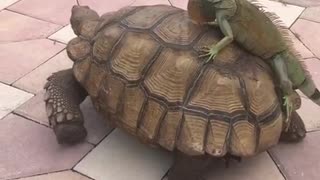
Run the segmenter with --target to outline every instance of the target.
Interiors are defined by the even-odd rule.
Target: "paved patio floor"
[[[186,9],[187,0],[123,0],[0,0],[0,179],[43,180],[54,180],[58,179],[75,180],[99,179],[104,180],[159,180],[164,178],[172,162],[172,155],[157,149],[153,149],[141,144],[135,139],[123,133],[108,126],[94,110],[89,99],[81,105],[86,119],[85,125],[89,133],[85,142],[74,146],[66,146],[58,145],[52,130],[48,125],[43,100],[43,86],[48,76],[53,72],[71,67],[72,63],[68,58],[65,50],[66,44],[74,35],[69,25],[70,9],[75,4],[87,5],[101,13],[116,10],[126,5],[167,4]],[[212,167],[205,176],[206,180],[320,180],[320,173],[320,108],[315,105],[303,96],[303,104],[299,112],[305,121],[308,131],[307,137],[302,143],[294,144],[280,144],[274,148],[253,158],[245,159],[241,164],[233,163],[230,168],[225,169],[222,163]],[[275,1],[259,0],[268,10],[277,13],[291,31],[291,35],[296,47],[302,55],[318,87],[320,87],[320,0],[283,0],[289,4],[285,6]]]

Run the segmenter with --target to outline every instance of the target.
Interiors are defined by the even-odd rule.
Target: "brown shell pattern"
[[[162,5],[122,9],[120,13],[112,13],[104,16],[92,44],[92,53],[87,57],[75,62],[74,69],[75,76],[88,91],[99,111],[105,115],[106,119],[111,121],[119,127],[124,129],[129,133],[138,137],[141,141],[160,146],[170,151],[177,149],[190,155],[196,155],[209,154],[213,156],[223,156],[227,153],[240,156],[250,156],[262,151],[277,143],[282,129],[282,114],[279,102],[268,66],[264,65],[261,60],[250,55],[233,44],[224,49],[212,63],[204,64],[204,59],[198,58],[200,47],[217,42],[222,37],[218,29],[209,29],[194,24],[190,21],[186,12],[180,9]]]

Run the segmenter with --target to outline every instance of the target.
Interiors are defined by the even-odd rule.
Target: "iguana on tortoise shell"
[[[281,22],[275,14],[263,11],[261,7],[257,2],[253,1],[251,3],[246,0],[189,0],[188,5],[188,11],[191,18],[196,22],[203,24],[217,25],[221,30],[224,35],[223,39],[216,44],[203,48],[206,53],[202,56],[210,56],[208,60],[215,57],[219,52],[234,40],[243,48],[267,61],[271,66],[278,78],[285,98],[285,105],[287,108],[287,117],[290,118],[292,101],[291,103],[287,97],[294,93],[293,89],[299,89],[314,102],[318,105],[320,105],[320,94],[309,74],[305,69],[300,54],[296,52],[292,46],[292,42],[289,36],[286,28],[281,25]]]
[[[109,122],[131,134],[138,137],[141,141],[176,153],[176,160],[169,173],[169,180],[199,180],[203,169],[215,158],[228,157],[243,157],[252,156],[269,148],[277,143],[280,137],[287,141],[300,141],[305,135],[305,127],[298,114],[294,110],[291,125],[288,132],[283,132],[283,127],[285,117],[272,75],[271,70],[261,59],[246,52],[232,44],[221,52],[214,63],[208,64],[198,57],[200,48],[205,45],[213,44],[221,37],[219,32],[192,23],[187,12],[170,6],[160,5],[156,6],[128,7],[115,12],[105,14],[99,17],[97,13],[87,7],[76,6],[72,9],[71,24],[77,37],[70,41],[67,46],[67,54],[74,63],[73,68],[55,73],[49,77],[45,87],[46,91],[45,95],[46,109],[50,123],[57,137],[58,143],[75,143],[83,140],[87,133],[83,125],[83,116],[78,106],[89,94],[97,111],[104,115]],[[300,104],[300,96],[297,97],[296,110]]]

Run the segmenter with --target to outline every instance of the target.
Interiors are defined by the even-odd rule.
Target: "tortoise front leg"
[[[177,151],[176,153],[175,151],[175,159],[174,164],[169,171],[168,176],[168,180],[204,180],[202,177],[203,171],[204,173],[206,169],[209,166],[212,159],[208,156],[197,156],[195,157],[189,156]]]
[[[79,142],[85,138],[87,134],[87,132],[83,125],[83,116],[79,106],[82,101],[84,100],[87,95],[87,93],[76,80],[73,75],[72,69],[68,69],[55,73],[48,78],[48,81],[44,87],[46,91],[44,99],[45,99],[46,109],[50,125],[52,126],[57,138],[58,143],[62,144],[65,143],[70,144]]]

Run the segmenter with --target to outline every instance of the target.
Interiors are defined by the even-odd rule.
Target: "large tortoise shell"
[[[223,156],[227,153],[239,156],[250,156],[262,151],[277,143],[283,126],[283,116],[270,71],[267,65],[263,63],[261,59],[251,55],[233,44],[223,50],[212,63],[205,64],[205,59],[199,58],[199,51],[202,46],[214,44],[222,38],[218,29],[200,26],[191,22],[186,11],[169,6],[158,5],[156,6],[128,7],[115,12],[106,14],[95,20],[86,21],[81,25],[73,27],[78,37],[69,42],[67,49],[69,55],[75,62],[73,69],[75,77],[89,93],[98,111],[117,126],[134,135],[144,142],[160,146],[171,151],[177,149],[189,155],[196,155],[209,154],[213,156]]]

